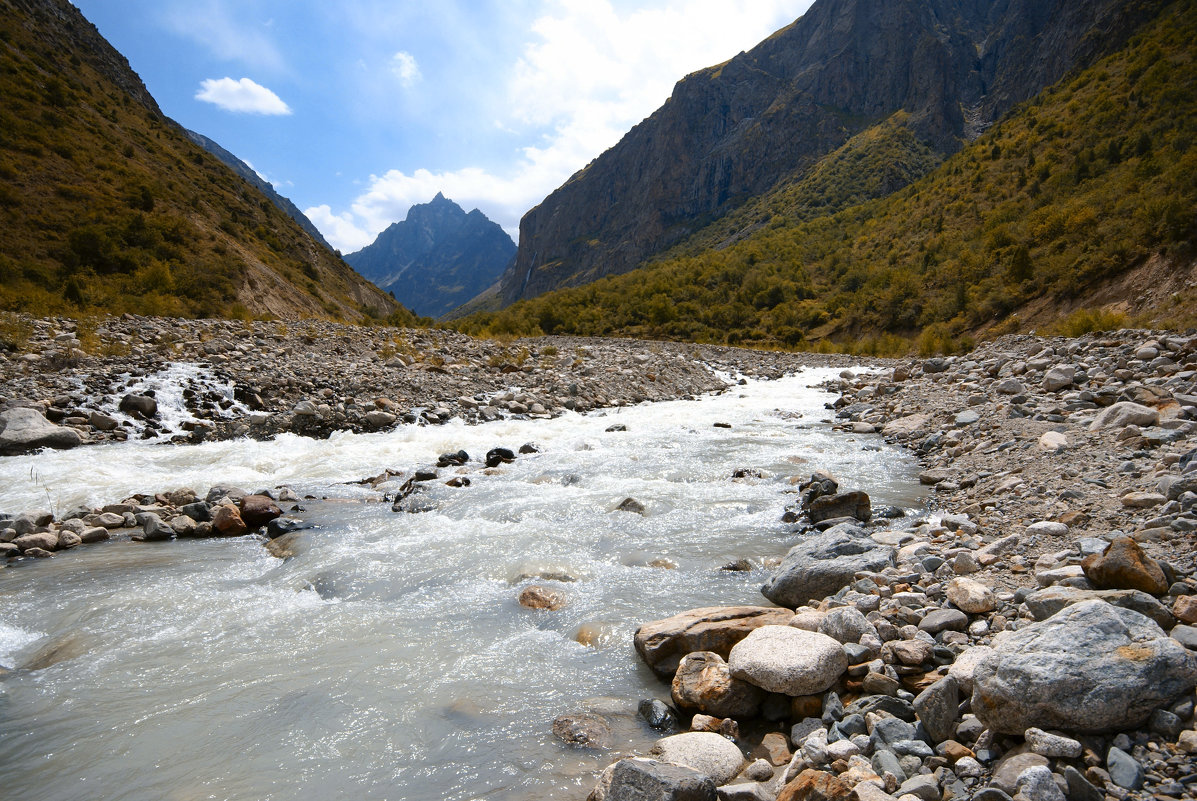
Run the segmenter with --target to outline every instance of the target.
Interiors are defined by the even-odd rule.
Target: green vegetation
[[[118,87],[107,70],[116,70],[50,19],[30,19],[46,11],[31,10],[0,0],[0,205],[0,310],[78,315],[94,312],[239,317],[262,316],[265,306],[254,303],[257,293],[287,294],[291,307],[323,316],[358,319],[362,284],[341,261],[314,244],[288,217],[216,159],[197,147],[171,122]],[[394,307],[380,293],[369,302],[385,315]]]
[[[1197,40],[1197,11],[1192,0],[1177,0],[1123,49],[1017,108],[998,125],[914,183],[893,192],[892,187],[931,168],[932,154],[908,136],[900,117],[882,122],[815,166],[803,180],[791,182],[698,233],[695,238],[631,273],[524,301],[500,312],[479,313],[454,323],[461,331],[494,335],[550,333],[633,336],[783,347],[809,347],[830,342],[855,350],[886,352],[913,348],[923,352],[968,350],[976,332],[1017,330],[1021,322],[1012,314],[1035,299],[1048,299],[1050,308],[1068,308],[1095,288],[1158,254],[1175,265],[1192,258],[1197,224],[1197,67],[1191,42]],[[1110,324],[1098,316],[1073,327]]]

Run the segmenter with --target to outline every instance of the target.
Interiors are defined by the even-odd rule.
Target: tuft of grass
[[[1051,327],[1051,332],[1055,334],[1070,337],[1077,337],[1085,334],[1118,330],[1129,326],[1129,318],[1123,313],[1105,309],[1095,309],[1083,308],[1077,310]]]

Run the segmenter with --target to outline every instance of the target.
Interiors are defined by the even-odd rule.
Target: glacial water
[[[131,492],[229,484],[253,490],[287,484],[303,497],[308,530],[294,558],[276,560],[253,538],[155,543],[115,541],[1,569],[0,573],[0,721],[0,795],[5,801],[265,799],[584,799],[597,771],[617,754],[646,749],[658,735],[634,717],[638,698],[668,698],[668,688],[641,665],[630,643],[637,624],[701,605],[762,603],[763,559],[782,555],[794,539],[779,518],[794,496],[790,479],[821,467],[871,494],[875,504],[918,508],[922,502],[913,460],[876,438],[831,431],[825,393],[809,388],[834,372],[814,369],[792,378],[737,386],[718,396],[545,421],[505,421],[479,426],[406,427],[382,434],[210,443],[194,446],[130,443],[0,460],[0,511],[112,502]],[[428,497],[437,508],[421,514],[394,513],[378,491],[350,482],[391,469],[409,472],[459,448],[470,452],[469,488],[444,486],[457,469],[442,470]],[[555,716],[588,710],[608,716],[616,733],[611,752],[567,748],[550,733]],[[569,604],[557,612],[526,610],[515,599],[533,581],[563,592]],[[496,445],[514,449],[531,440],[544,449],[486,474],[475,461]],[[627,496],[644,503],[645,515],[613,510]],[[719,569],[740,558],[755,565],[748,573]],[[731,479],[737,469],[761,470],[762,478]]]

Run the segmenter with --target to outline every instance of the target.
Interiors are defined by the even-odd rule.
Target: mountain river
[[[811,387],[838,372],[812,369],[785,380],[742,384],[716,396],[537,421],[402,428],[379,434],[177,445],[134,442],[0,459],[0,509],[16,511],[110,503],[137,492],[230,485],[252,490],[286,485],[301,495],[308,530],[295,557],[277,560],[254,537],[153,543],[120,539],[0,569],[0,795],[5,801],[267,799],[582,799],[612,754],[647,749],[658,735],[635,717],[637,700],[669,693],[635,655],[631,637],[638,624],[706,604],[762,604],[763,558],[782,556],[794,539],[781,514],[796,498],[790,480],[824,467],[883,506],[922,507],[914,459],[876,438],[832,431],[826,393]],[[429,496],[437,508],[420,514],[394,513],[380,491],[352,482],[390,468],[409,472],[459,448],[472,455],[469,488],[444,486],[457,468],[444,469]],[[550,733],[554,717],[589,710],[608,716],[616,734],[613,750],[601,753],[568,748]],[[569,603],[556,612],[524,610],[515,598],[532,581],[562,591]],[[485,474],[476,461],[495,445],[516,449],[532,440],[543,450]],[[614,510],[629,496],[644,504],[644,515]],[[741,558],[755,567],[739,573],[719,568]],[[762,472],[759,478],[731,478],[742,467]]]

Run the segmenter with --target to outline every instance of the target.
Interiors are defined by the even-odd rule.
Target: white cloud
[[[225,61],[235,61],[261,70],[280,71],[285,69],[285,60],[271,36],[266,35],[265,30],[273,28],[273,19],[257,24],[243,20],[236,20],[223,0],[190,0],[184,3],[167,3],[162,9],[163,20],[167,28],[206,47],[216,57]],[[237,4],[237,13],[243,15],[252,9],[247,5]]]
[[[229,112],[269,115],[290,115],[292,112],[288,105],[272,91],[248,78],[241,78],[239,81],[226,77],[221,79],[206,79],[201,84],[201,88],[194,97],[198,100],[214,104]]]
[[[409,87],[420,80],[422,76],[419,66],[414,56],[404,50],[395,53],[391,60],[391,70],[404,86]]]
[[[497,130],[519,132],[529,141],[501,173],[469,165],[437,172],[421,169],[407,172],[394,169],[371,177],[366,191],[355,199],[349,210],[334,215],[327,206],[310,210],[309,215],[333,245],[348,253],[369,243],[386,225],[403,218],[412,204],[428,202],[438,190],[467,209],[478,207],[515,237],[521,216],[588,162],[618,142],[628,130],[663,104],[677,81],[690,72],[719,63],[752,46],[806,11],[812,0],[658,0],[655,7],[622,12],[608,0],[544,0],[545,11],[532,22],[529,41],[507,75],[505,116],[492,122]],[[327,228],[311,212],[327,221]]]

